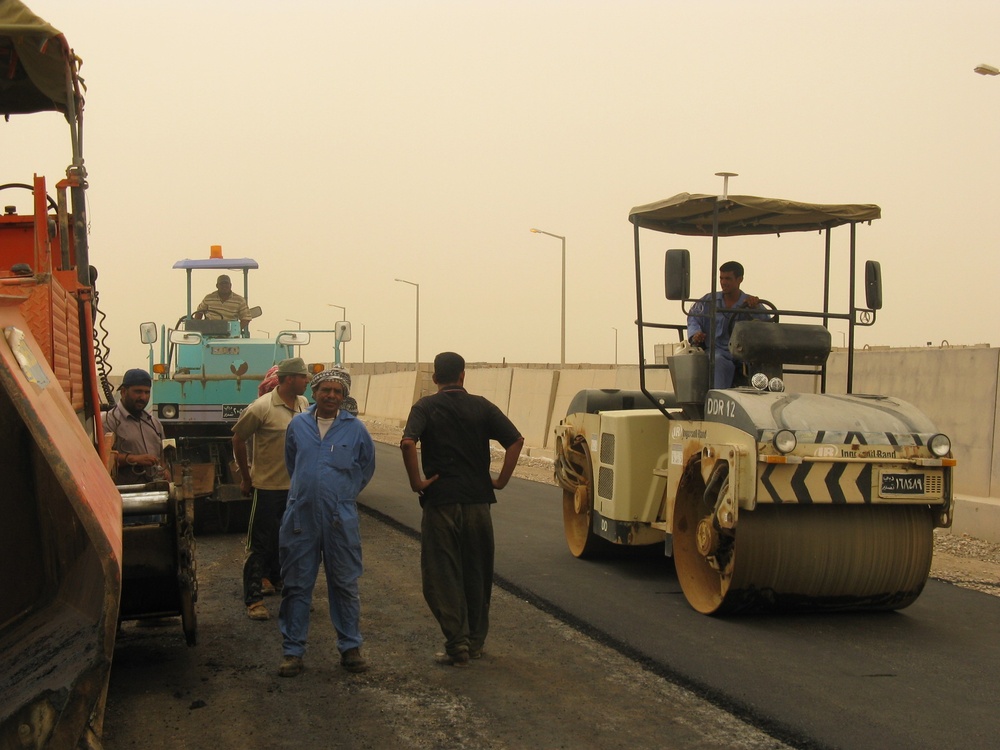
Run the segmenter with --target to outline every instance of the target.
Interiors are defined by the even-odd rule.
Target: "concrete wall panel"
[[[934,348],[860,350],[855,360],[854,385],[855,392],[887,394],[910,402],[926,413],[938,429],[950,435],[959,464],[956,474],[956,493],[987,508],[995,507],[1000,496],[1000,462],[993,462],[994,446],[1000,444],[1000,350],[986,347]],[[499,367],[467,369],[466,385],[471,392],[485,396],[504,409],[526,438],[526,447],[538,456],[550,453],[552,444],[551,430],[564,416],[570,401],[578,391],[591,388],[638,390],[638,367],[603,368],[574,366],[561,370],[540,367]],[[413,371],[389,366],[377,374],[355,376],[352,392],[366,415],[403,422],[412,404],[422,391],[432,392],[428,366],[423,364],[419,379]],[[955,531],[983,537],[986,515],[964,501],[955,518]],[[831,352],[828,371],[828,391],[835,394],[846,391],[846,352]],[[649,370],[647,386],[652,390],[672,391],[667,370]],[[790,390],[811,390],[809,379],[802,377]]]
[[[393,419],[404,422],[409,413],[410,408],[416,399],[417,378],[415,371],[404,371],[372,376],[367,392],[366,407],[365,415],[387,419]]]
[[[525,439],[526,444],[530,446],[547,447],[549,439],[551,407],[559,378],[559,371],[550,370],[513,369],[512,373],[510,406],[507,414]]]
[[[997,378],[1000,350],[983,347],[958,348],[897,349],[858,352],[855,360],[854,391],[858,393],[875,393],[894,396],[909,402],[926,413],[938,429],[951,437],[954,453],[959,462],[956,472],[956,492],[978,496],[991,496],[991,481],[995,481],[993,466],[993,444],[997,434],[996,415]]]
[[[509,414],[511,395],[512,374],[514,370],[510,368],[476,368],[466,370],[465,387],[468,392],[485,397],[500,408],[505,414]]]
[[[367,399],[371,376],[366,374],[354,375],[352,372],[352,382],[350,391],[350,395],[355,399],[358,405],[359,414],[365,414],[367,406]]]

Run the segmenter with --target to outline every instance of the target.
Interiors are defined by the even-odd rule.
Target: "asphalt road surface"
[[[741,616],[719,619],[698,614],[686,604],[670,560],[641,554],[593,562],[574,559],[564,545],[559,488],[513,479],[499,497],[494,513],[497,548],[496,572],[505,587],[661,675],[686,687],[769,734],[797,747],[996,748],[1000,734],[1000,722],[993,690],[1000,667],[1000,599],[931,580],[916,603],[897,613]],[[361,499],[372,511],[405,529],[418,530],[420,511],[409,489],[396,447],[377,445],[378,472]]]

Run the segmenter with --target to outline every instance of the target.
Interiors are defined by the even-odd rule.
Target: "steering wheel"
[[[211,319],[226,320],[223,314],[215,310],[209,309],[205,309],[207,310],[195,311],[197,313],[201,313],[201,319],[207,320]],[[193,318],[194,313],[192,313]]]
[[[750,321],[757,320],[760,322],[779,322],[779,318],[776,305],[770,301],[762,298],[758,298],[759,308],[750,308],[745,304],[740,306],[741,312],[729,316],[728,331],[731,335],[736,322],[740,320],[746,320]],[[769,321],[758,320],[755,315],[761,306],[770,312],[771,317]]]
[[[759,298],[759,304],[767,309],[771,311],[771,322],[779,322],[779,318],[778,309],[776,305],[772,302],[768,300]]]

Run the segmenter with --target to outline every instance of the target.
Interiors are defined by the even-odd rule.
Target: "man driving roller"
[[[714,389],[729,388],[733,383],[737,364],[729,350],[729,340],[736,315],[720,312],[736,308],[763,309],[759,297],[740,291],[745,269],[738,261],[727,261],[719,267],[719,280],[720,290],[716,292]],[[688,316],[687,335],[691,344],[702,347],[706,346],[710,325],[712,293],[708,293],[693,305]],[[770,320],[770,314],[762,312],[751,314],[755,319]]]

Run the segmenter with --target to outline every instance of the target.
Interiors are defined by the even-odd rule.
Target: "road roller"
[[[639,390],[588,390],[577,393],[555,431],[555,476],[562,489],[565,536],[571,554],[584,559],[620,546],[664,545],[688,603],[698,612],[713,615],[776,610],[897,610],[914,602],[925,585],[931,565],[934,528],[951,526],[954,460],[950,441],[918,407],[889,395],[853,394],[855,328],[873,325],[882,303],[881,267],[876,260],[859,267],[855,258],[858,229],[881,217],[874,204],[819,204],[730,194],[683,194],[632,209],[639,351]],[[716,294],[720,249],[736,236],[797,233],[817,234],[824,289],[819,310],[785,310],[763,299],[753,307],[729,304]],[[686,324],[647,320],[643,308],[642,245],[664,246],[663,233],[693,238],[711,257],[711,292],[703,298],[690,298],[691,249],[661,249],[664,298],[677,302],[685,316],[701,314],[708,327],[702,347],[693,344]],[[833,322],[846,329],[846,369],[837,367],[837,384],[828,369]],[[830,281],[835,258],[847,269],[847,301],[834,305]],[[647,342],[676,335],[675,342],[654,347],[655,356],[646,361]],[[864,304],[855,303],[859,285],[864,286]]]

